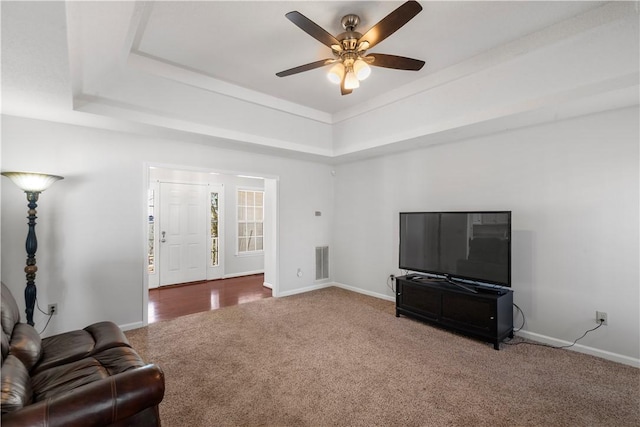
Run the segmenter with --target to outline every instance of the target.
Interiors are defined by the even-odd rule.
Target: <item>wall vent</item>
[[[315,247],[316,269],[316,280],[321,280],[329,278],[329,261],[328,246],[321,247]]]

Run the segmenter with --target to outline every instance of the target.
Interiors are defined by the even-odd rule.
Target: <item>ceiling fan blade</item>
[[[368,41],[370,48],[384,40],[404,25],[419,13],[422,9],[421,5],[416,1],[410,0],[403,4],[388,15],[366,32],[359,40],[359,42]]]
[[[424,66],[425,62],[421,60],[399,56],[385,54],[371,53],[365,58],[373,58],[372,62],[367,61],[369,65],[393,69],[406,70],[418,71]]]
[[[333,36],[314,22],[297,11],[292,11],[285,15],[289,20],[301,29],[322,43],[331,48],[334,45],[341,46],[340,42]]]
[[[336,59],[324,59],[296,67],[276,73],[277,77],[283,77],[307,71],[327,65],[336,62]]]

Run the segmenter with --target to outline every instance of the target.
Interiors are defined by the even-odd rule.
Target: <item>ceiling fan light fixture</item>
[[[344,85],[345,89],[349,89],[350,90],[355,89],[359,87],[359,81],[354,72],[351,68],[347,73],[345,79]]]
[[[342,81],[343,77],[345,73],[344,65],[341,63],[336,63],[329,71],[327,75],[327,76],[329,80],[330,81],[335,84],[340,84]]]
[[[354,62],[353,69],[357,79],[360,81],[365,80],[371,73],[371,69],[369,65],[364,61],[361,59],[359,59]]]

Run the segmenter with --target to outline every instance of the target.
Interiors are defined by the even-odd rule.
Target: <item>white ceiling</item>
[[[331,51],[285,18],[285,13],[297,10],[335,36],[344,31],[340,24],[341,17],[349,13],[356,13],[362,19],[358,29],[362,34],[403,3],[399,2],[331,2],[321,1],[287,2],[266,1],[258,2],[157,2],[150,5],[138,28],[138,39],[133,48],[155,59],[191,69],[220,80],[329,113],[335,113],[422,78],[430,74],[598,6],[604,2],[423,2],[423,11],[403,27],[370,51],[410,57],[426,61],[426,66],[419,72],[375,68],[369,79],[350,95],[341,97],[339,88],[326,79],[326,67],[283,78],[275,77],[276,72],[325,58],[332,58]]]
[[[441,142],[443,129],[457,130],[457,138],[470,123],[500,121],[500,128],[529,123],[506,118],[560,103],[587,105],[586,98],[606,93],[608,99],[590,110],[630,104],[628,90],[637,90],[638,2],[552,1],[421,1],[423,10],[403,27],[370,51],[423,59],[427,65],[419,72],[373,68],[372,75],[349,96],[341,96],[339,88],[326,80],[326,67],[282,78],[274,73],[332,56],[329,49],[294,25],[284,15],[295,9],[334,35],[341,33],[340,18],[351,12],[362,18],[357,31],[364,33],[403,2],[361,1],[151,1],[147,2],[115,1],[46,2],[2,2],[2,109],[5,114],[24,115],[104,127],[129,128],[134,124],[237,142],[239,147],[269,147],[329,157],[373,147],[373,135],[385,134],[378,146],[436,133]],[[417,110],[431,111],[429,124],[414,120],[410,132],[405,124],[392,127]],[[371,127],[370,135],[360,142],[354,128]],[[536,84],[548,89],[544,100],[534,98]],[[362,117],[380,115],[380,129]],[[627,90],[624,103],[615,98],[621,89]],[[483,107],[466,111],[474,103]],[[435,112],[444,112],[437,122]],[[593,63],[603,54],[602,63]]]

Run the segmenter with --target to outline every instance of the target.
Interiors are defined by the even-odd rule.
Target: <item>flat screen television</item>
[[[399,231],[399,269],[425,273],[451,280],[457,279],[485,284],[511,287],[511,211],[480,211],[478,212],[401,212]]]

